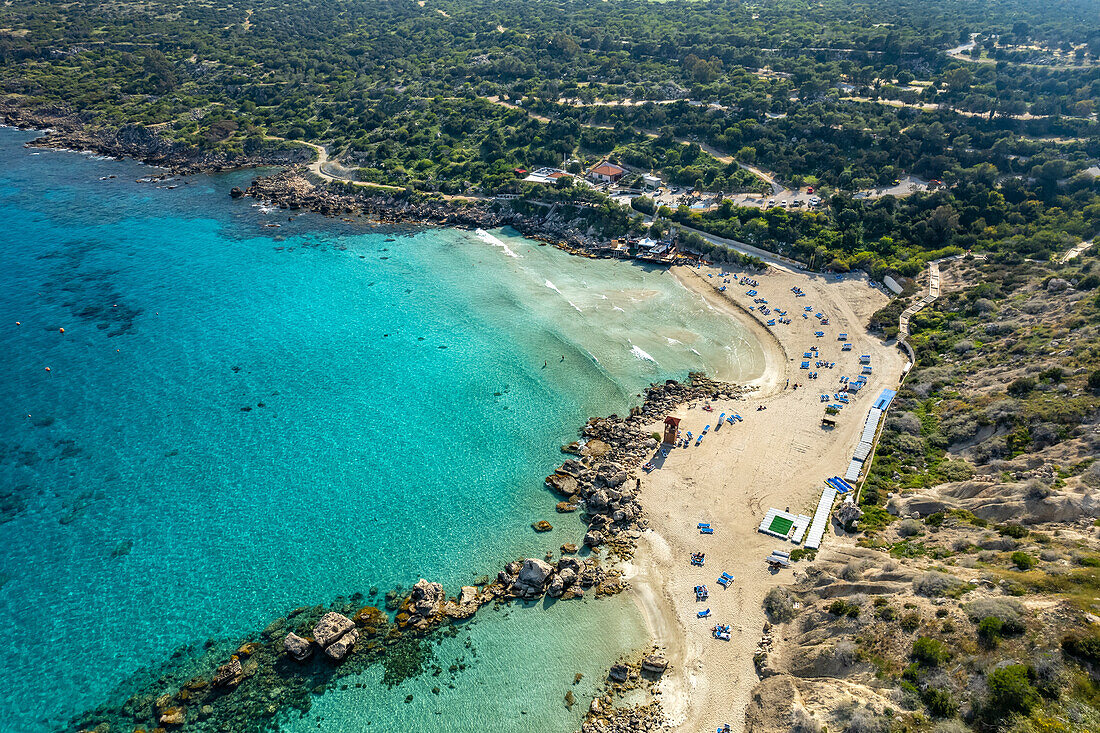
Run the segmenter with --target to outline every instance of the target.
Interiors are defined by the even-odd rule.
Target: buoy
[[[51,370],[51,368],[47,366],[46,368],[45,366],[45,371],[50,372]]]
[[[22,323],[17,321],[16,324],[18,326],[22,325],[20,324]]]
[[[64,332],[65,334],[65,330],[62,326],[62,328],[59,328],[59,332],[63,334]]]

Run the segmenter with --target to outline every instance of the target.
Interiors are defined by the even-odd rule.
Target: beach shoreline
[[[748,383],[756,389],[733,400],[712,401],[710,413],[699,402],[682,404],[670,413],[681,419],[681,428],[697,435],[721,413],[739,413],[744,421],[712,430],[701,445],[675,449],[643,480],[639,499],[649,521],[633,561],[623,568],[633,599],[655,643],[671,662],[656,694],[670,730],[710,730],[728,723],[734,731],[743,730],[754,687],[760,681],[753,661],[766,624],[762,598],[770,587],[793,582],[796,570],[770,571],[763,559],[774,549],[794,550],[796,546],[757,532],[757,526],[769,506],[811,516],[827,477],[844,473],[859,436],[867,409],[882,389],[896,386],[906,359],[894,345],[866,332],[868,316],[890,300],[861,274],[837,278],[770,265],[765,273],[748,275],[771,308],[786,308],[792,324],[768,327],[745,287],[732,278],[723,294],[721,268],[673,268],[673,273],[684,286],[752,332],[766,353],[764,373]],[[839,376],[859,374],[857,357],[868,353],[875,367],[867,386],[837,418],[837,427],[826,433],[819,424],[822,391],[833,392]],[[808,381],[795,362],[811,346],[818,346],[823,359],[837,362],[836,369],[821,369],[818,380]],[[709,632],[713,623],[731,624],[731,641],[718,641]],[[692,586],[707,584],[711,598],[696,604]],[[811,314],[800,318],[806,304],[829,316],[827,327]],[[726,591],[714,583],[722,571],[736,576]],[[706,552],[705,567],[689,565],[690,552]],[[715,527],[715,535],[701,536],[695,525],[702,520]],[[842,353],[838,334],[846,333],[853,350]],[[697,618],[697,611],[712,608],[711,618]],[[797,299],[790,288],[799,288],[807,295]],[[647,429],[661,429],[656,420]]]

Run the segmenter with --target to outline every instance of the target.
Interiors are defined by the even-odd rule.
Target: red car
[[[807,195],[808,194],[810,194],[814,193],[814,189],[812,186],[808,186],[806,190]]]

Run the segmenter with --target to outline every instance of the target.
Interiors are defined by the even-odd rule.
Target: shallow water
[[[503,232],[422,231],[409,236],[311,216],[294,218],[225,195],[252,173],[158,183],[135,182],[152,169],[78,154],[23,149],[26,133],[0,129],[0,251],[4,265],[0,295],[0,581],[0,634],[13,641],[0,663],[0,714],[5,730],[47,731],[106,698],[131,672],[163,661],[179,646],[248,633],[292,608],[375,587],[407,586],[423,575],[453,591],[516,556],[540,555],[584,534],[576,515],[553,515],[554,498],[540,484],[587,416],[625,410],[646,384],[701,368],[730,379],[755,377],[763,355],[747,336],[661,272],[628,263],[584,260]],[[320,714],[336,729],[405,730],[431,714],[430,730],[466,730],[498,715],[504,730],[567,729],[579,719],[599,675],[621,653],[646,642],[637,613],[621,598],[488,613],[437,649],[441,658],[462,656],[466,637],[478,652],[452,688],[433,696],[431,680],[411,680],[390,691],[373,684],[324,695],[307,718],[287,727],[316,730]],[[561,702],[575,672],[585,673],[572,712]],[[537,536],[529,524],[546,517],[555,531]],[[526,716],[512,710],[523,698]]]

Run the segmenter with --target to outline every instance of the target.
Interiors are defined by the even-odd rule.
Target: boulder
[[[446,615],[452,618],[463,619],[468,618],[476,613],[480,605],[479,600],[480,593],[478,588],[474,586],[464,586],[461,590],[460,596],[456,599],[448,603],[445,611]]]
[[[427,616],[438,613],[445,597],[441,583],[431,582],[421,578],[413,587],[410,598],[410,606],[412,611],[418,615]]]
[[[243,196],[244,192],[240,188],[235,186],[231,189],[230,194],[231,198],[237,199]]]
[[[658,654],[649,654],[642,660],[642,670],[648,672],[659,674],[663,673],[668,668],[668,661]]]
[[[536,586],[541,588],[553,570],[553,567],[541,559],[529,558],[524,561],[522,567],[519,572],[519,582],[529,586]]]
[[[596,547],[604,543],[604,537],[599,531],[591,530],[585,534],[583,542],[587,547]]]
[[[321,647],[327,647],[354,628],[355,624],[352,620],[336,612],[328,612],[322,617],[313,630],[314,638]]]
[[[540,520],[532,523],[532,528],[537,532],[547,532],[553,529],[552,525],[546,520]]]
[[[578,483],[575,477],[560,473],[556,473],[546,478],[546,485],[551,489],[564,496],[569,497],[576,495],[579,489]]]
[[[571,543],[565,543],[560,546],[560,552],[563,554],[575,554],[578,550],[577,544]]]
[[[554,580],[559,581],[560,580],[563,588],[569,587],[576,582],[577,574],[573,569],[569,568],[561,569]]]
[[[359,633],[358,629],[352,628],[338,639],[325,648],[325,654],[335,661],[342,661],[359,638]]]
[[[307,659],[312,654],[312,646],[308,640],[291,632],[287,634],[284,640],[284,649],[295,660],[301,662]]]
[[[616,682],[625,682],[629,679],[630,669],[626,664],[618,664],[612,665],[609,671],[609,678]]]
[[[547,596],[553,598],[557,598],[561,596],[565,589],[565,584],[563,578],[559,575],[553,577],[546,591]]]
[[[216,687],[235,687],[244,677],[242,665],[238,657],[234,655],[229,662],[218,667],[213,677],[213,685]]]
[[[592,493],[588,498],[588,506],[593,509],[597,510],[601,510],[607,507],[609,499],[605,491],[601,489]]]
[[[574,503],[563,501],[556,504],[556,511],[559,513],[570,513],[576,511],[577,505]]]

